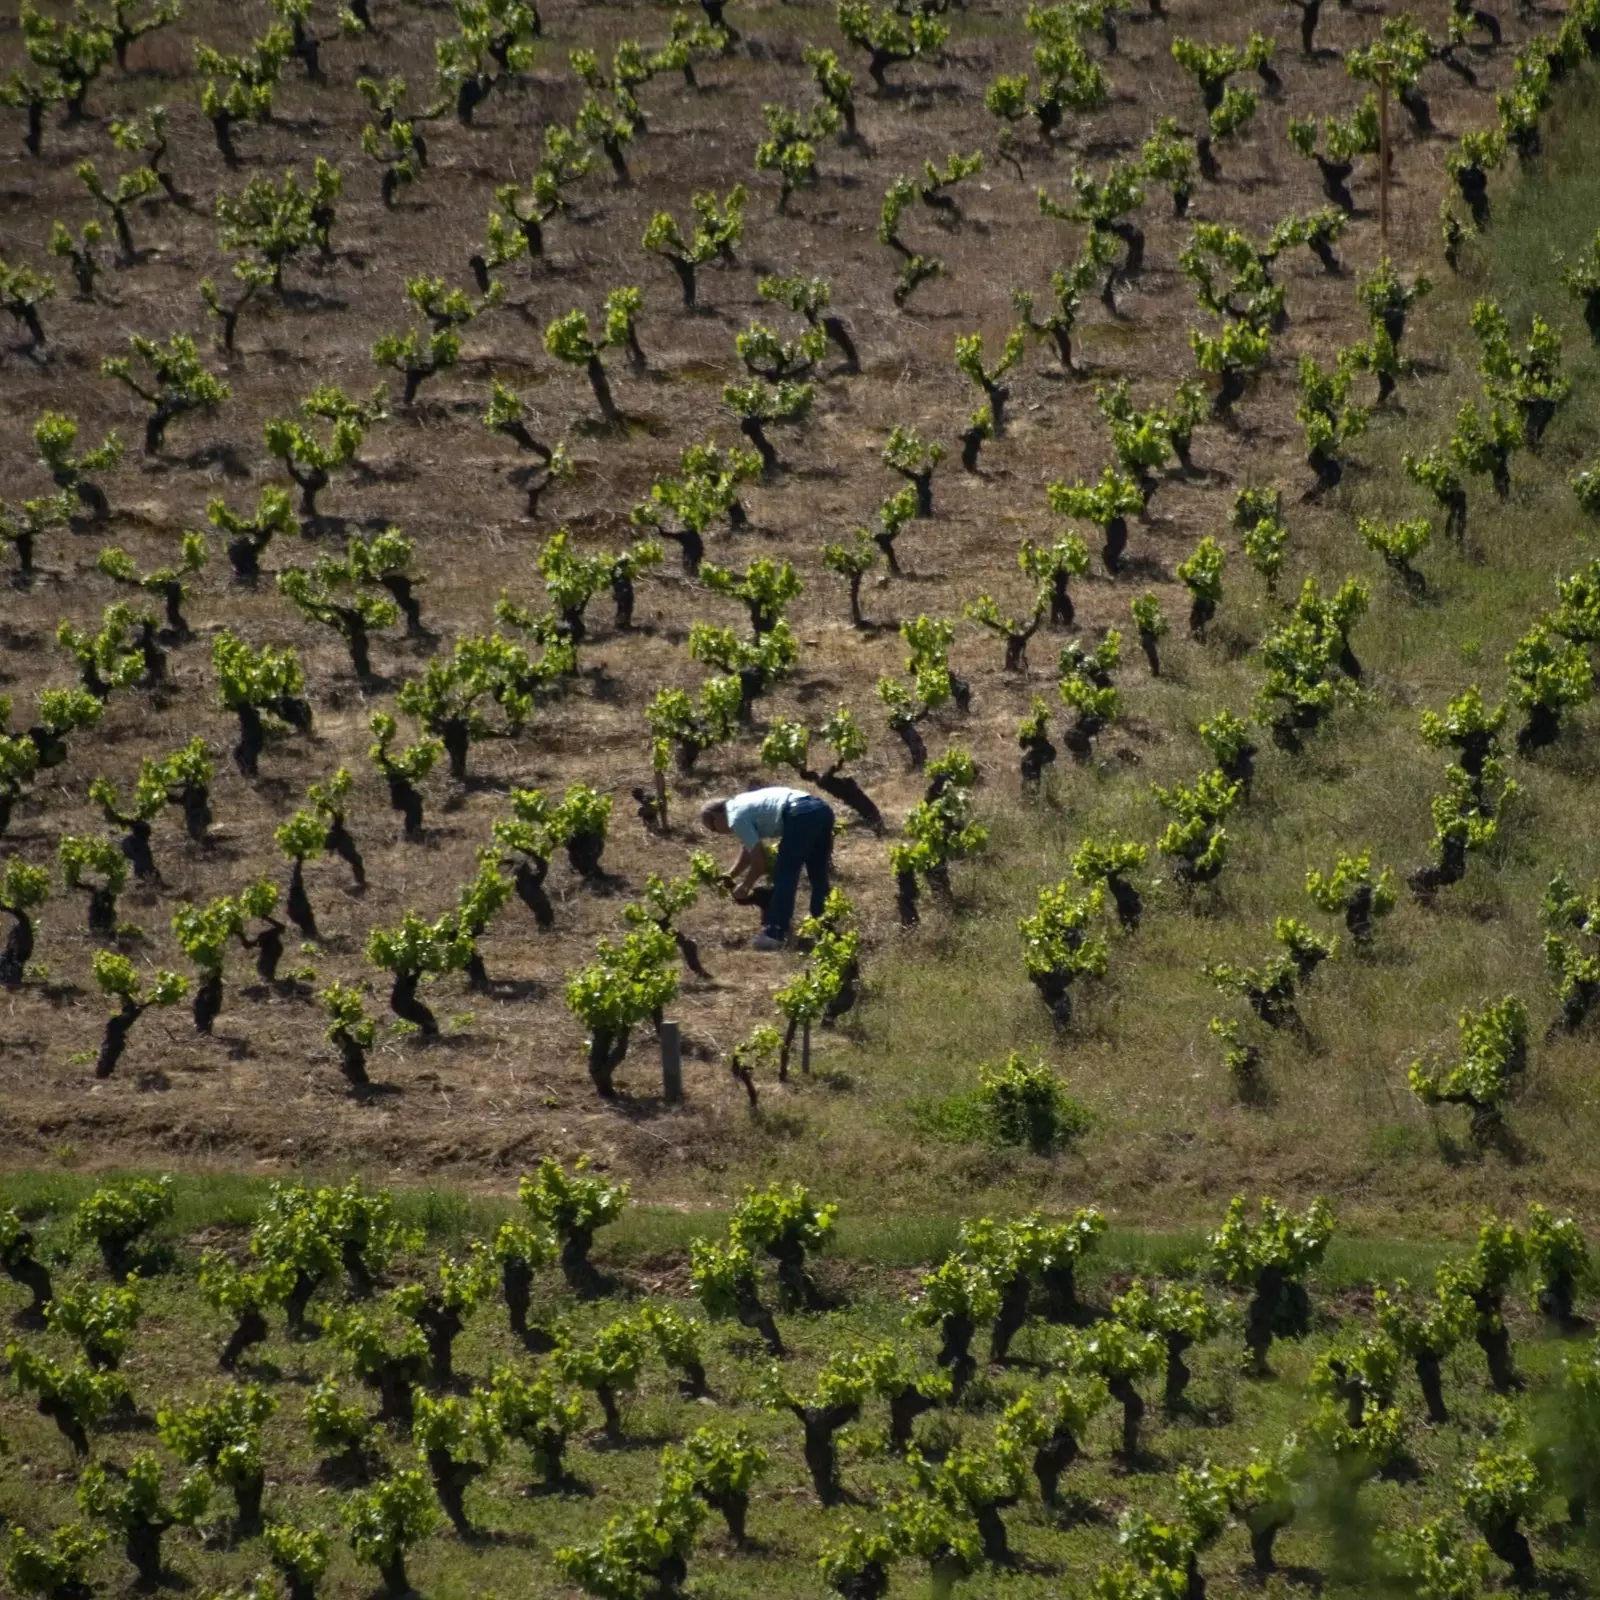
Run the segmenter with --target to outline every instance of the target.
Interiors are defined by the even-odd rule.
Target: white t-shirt
[[[763,839],[781,838],[783,830],[783,816],[786,805],[792,800],[806,797],[806,792],[784,786],[772,786],[740,794],[727,800],[726,809],[730,831],[746,848],[755,849]]]

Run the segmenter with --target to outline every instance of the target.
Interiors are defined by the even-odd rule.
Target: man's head
[[[727,801],[717,800],[706,805],[701,811],[700,820],[709,831],[720,834],[727,834],[730,830],[727,809]]]

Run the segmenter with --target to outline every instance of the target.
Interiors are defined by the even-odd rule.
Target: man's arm
[[[758,843],[755,847],[744,847],[729,873],[735,879],[735,893],[747,895],[767,873],[767,854],[764,846]]]

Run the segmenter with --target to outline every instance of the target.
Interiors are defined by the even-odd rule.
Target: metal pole
[[[803,1022],[801,1068],[803,1075],[809,1075],[811,1070],[811,1028],[810,1021]]]
[[[1389,111],[1390,67],[1384,63],[1380,68],[1380,230],[1383,254],[1387,258],[1389,251],[1389,194],[1390,178]]]
[[[663,1088],[664,1098],[668,1103],[677,1104],[683,1101],[682,1059],[680,1027],[676,1022],[663,1021],[659,1031]]]

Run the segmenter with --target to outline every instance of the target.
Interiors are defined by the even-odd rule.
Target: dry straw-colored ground
[[[79,899],[62,894],[43,913],[39,952],[51,975],[0,1005],[0,1137],[9,1158],[371,1169],[499,1182],[544,1152],[601,1151],[658,1198],[720,1195],[763,1170],[804,1172],[870,1206],[1011,1187],[1050,1201],[1096,1197],[1134,1219],[1188,1217],[1242,1184],[1332,1190],[1370,1221],[1429,1229],[1503,1193],[1588,1194],[1584,1046],[1541,1047],[1518,1123],[1524,1166],[1469,1158],[1408,1096],[1405,1060],[1449,1037],[1458,1008],[1516,985],[1546,1015],[1535,915],[1538,886],[1557,861],[1585,871],[1586,760],[1561,750],[1527,780],[1525,821],[1496,867],[1477,866],[1440,914],[1403,907],[1370,964],[1335,963],[1305,1010],[1314,1044],[1271,1052],[1272,1105],[1236,1107],[1205,1024],[1217,1001],[1196,971],[1204,956],[1259,957],[1275,912],[1303,911],[1304,867],[1362,842],[1402,868],[1421,859],[1438,760],[1415,739],[1415,714],[1480,674],[1492,690],[1503,652],[1578,553],[1561,479],[1582,433],[1565,419],[1498,527],[1481,502],[1470,558],[1430,552],[1427,606],[1391,591],[1353,533],[1355,507],[1414,505],[1395,468],[1403,439],[1430,438],[1473,378],[1463,290],[1445,287],[1416,322],[1403,411],[1376,426],[1340,499],[1307,506],[1292,371],[1302,349],[1324,360],[1361,333],[1352,275],[1378,258],[1374,163],[1362,162],[1338,278],[1300,252],[1281,263],[1290,321],[1235,424],[1196,436],[1197,476],[1165,480],[1133,532],[1129,574],[1077,585],[1082,634],[1127,627],[1129,598],[1153,588],[1176,620],[1187,610],[1171,569],[1207,531],[1230,543],[1229,595],[1210,645],[1172,636],[1159,682],[1130,646],[1121,675],[1126,711],[1086,770],[1063,762],[1039,805],[1019,804],[1013,728],[1036,692],[1052,698],[1056,636],[1040,634],[1025,678],[1002,675],[998,643],[962,622],[954,660],[973,685],[972,712],[935,730],[978,754],[995,848],[960,884],[961,912],[900,935],[883,843],[852,827],[837,859],[867,933],[868,1000],[798,1093],[768,1092],[754,1121],[717,1064],[795,964],[744,951],[745,915],[709,903],[689,917],[715,980],[686,982],[674,1007],[691,1047],[688,1107],[661,1107],[647,1038],[624,1069],[622,1106],[597,1108],[560,988],[652,871],[682,871],[700,799],[759,779],[755,739],[715,752],[677,793],[670,837],[648,836],[626,797],[649,773],[641,710],[660,684],[699,681],[683,645],[697,617],[741,625],[740,611],[669,572],[645,582],[633,634],[596,629],[577,686],[548,702],[519,740],[475,747],[469,784],[430,779],[427,840],[407,846],[366,753],[366,717],[422,666],[425,650],[384,637],[374,651],[382,687],[361,688],[336,642],[302,624],[271,586],[238,587],[217,544],[187,608],[198,636],[173,654],[170,693],[118,692],[102,725],[20,805],[4,848],[50,862],[60,834],[101,830],[86,787],[203,732],[218,754],[215,842],[200,850],[165,816],[155,834],[162,886],[126,896],[137,962],[182,966],[167,926],[177,904],[284,872],[269,831],[342,762],[357,775],[350,821],[369,863],[364,895],[335,861],[307,874],[324,937],[309,959],[321,978],[360,976],[367,929],[451,907],[513,785],[590,782],[618,799],[599,892],[556,867],[557,929],[542,936],[515,902],[483,944],[498,996],[473,999],[453,978],[429,998],[454,1024],[438,1044],[386,1043],[374,1073],[400,1093],[352,1101],[305,997],[256,991],[238,959],[214,1039],[196,1039],[182,1010],[145,1019],[115,1080],[97,1085],[83,1059],[102,1027]],[[1328,9],[1319,59],[1303,60],[1283,8],[1175,2],[1168,20],[1125,19],[1109,105],[1014,174],[997,161],[982,85],[1028,63],[1018,5],[954,9],[945,59],[896,70],[899,92],[878,100],[856,59],[863,142],[821,150],[821,181],[783,214],[751,163],[763,102],[810,103],[803,43],[838,44],[830,5],[737,5],[744,43],[687,87],[665,76],[642,90],[650,131],[630,149],[630,187],[598,166],[536,269],[511,268],[506,305],[469,328],[462,363],[377,430],[322,504],[352,531],[397,525],[418,543],[435,646],[489,626],[497,593],[539,603],[538,544],[562,523],[587,547],[618,547],[630,509],[691,441],[737,438],[718,394],[737,373],[733,336],[759,314],[759,274],[822,272],[864,356],[861,376],[823,375],[811,419],[780,437],[787,470],[749,493],[750,530],[712,540],[711,560],[790,559],[807,585],[792,613],[803,661],[761,714],[820,718],[849,703],[874,739],[860,776],[894,824],[920,795],[872,693],[904,653],[893,624],[919,612],[954,618],[980,590],[1025,605],[1016,546],[1055,530],[1043,489],[1111,459],[1093,385],[1125,376],[1146,404],[1190,372],[1191,296],[1175,259],[1188,234],[1152,185],[1147,268],[1111,317],[1091,302],[1080,342],[1089,380],[1064,376],[1040,346],[1013,380],[1012,427],[969,477],[952,458],[936,477],[937,515],[901,539],[908,579],[866,592],[870,628],[855,631],[820,551],[899,485],[877,458],[896,423],[953,443],[976,399],[950,360],[955,335],[979,329],[994,351],[1013,322],[1010,298],[1077,254],[1082,230],[1039,216],[1034,191],[1132,152],[1159,114],[1196,122],[1199,97],[1168,56],[1175,34],[1240,41],[1252,26],[1279,34],[1283,86],[1191,213],[1265,234],[1278,216],[1322,203],[1313,173],[1283,138],[1288,116],[1349,110],[1363,92],[1332,54],[1374,34],[1387,7]],[[105,484],[112,526],[48,538],[40,582],[0,597],[0,684],[26,719],[36,690],[71,678],[54,625],[94,620],[116,593],[93,559],[112,540],[152,568],[219,493],[241,511],[278,475],[261,428],[319,381],[369,389],[373,339],[407,324],[403,276],[434,271],[463,284],[497,183],[528,172],[542,126],[578,103],[567,50],[666,36],[667,7],[550,4],[534,70],[464,127],[429,123],[430,171],[388,213],[360,144],[359,75],[401,73],[424,100],[442,6],[380,7],[377,38],[325,45],[326,86],[288,71],[272,124],[241,131],[242,168],[225,170],[196,107],[191,39],[238,49],[267,8],[198,2],[91,91],[89,118],[27,157],[8,118],[0,217],[6,255],[43,266],[50,221],[88,215],[73,163],[115,168],[106,121],[159,100],[173,109],[173,168],[191,203],[138,210],[139,264],[106,273],[93,303],[62,292],[45,310],[46,351],[4,350],[0,456],[8,500],[45,491],[28,428],[47,405],[135,445]],[[1053,1038],[1020,970],[1013,921],[1087,830],[1109,824],[1154,839],[1148,781],[1189,776],[1201,762],[1195,717],[1248,702],[1259,670],[1248,655],[1272,611],[1224,524],[1233,492],[1249,481],[1283,486],[1294,536],[1284,593],[1305,573],[1365,575],[1376,602],[1357,639],[1370,691],[1297,761],[1270,753],[1218,895],[1196,915],[1158,884],[1144,931],[1115,945],[1111,977],[1072,1034]],[[178,421],[163,457],[141,460],[129,396],[96,369],[132,332],[210,335],[195,285],[221,273],[214,196],[322,154],[345,170],[332,265],[290,269],[291,299],[271,320],[246,317],[234,356],[208,353],[234,393],[215,417]],[[914,1107],[971,1086],[977,1062],[1038,1044],[1097,1118],[1079,1153],[1041,1164],[928,1141]],[[1441,277],[1433,231],[1450,137],[1490,122],[1524,24],[1507,17],[1507,48],[1475,57],[1477,89],[1435,66],[1425,77],[1437,133],[1421,140],[1395,115],[1394,255]],[[316,733],[273,740],[253,785],[229,768],[234,723],[216,704],[208,642],[221,626],[299,652],[312,682]],[[626,437],[596,429],[587,384],[543,354],[544,322],[623,283],[644,289],[644,374],[613,366]],[[896,173],[982,146],[991,160],[961,191],[961,226],[907,225],[950,271],[896,311],[891,256],[874,236],[882,192]],[[753,195],[737,268],[706,271],[697,315],[638,241],[651,212],[745,181]],[[1586,372],[1579,319],[1553,296],[1546,238],[1582,242],[1581,131],[1550,155],[1570,199],[1472,261],[1523,316],[1535,287]],[[511,447],[478,423],[493,376],[525,394],[545,435],[567,437],[582,473],[527,520]],[[1560,115],[1593,126],[1585,84]],[[316,554],[284,543],[269,567]]]

